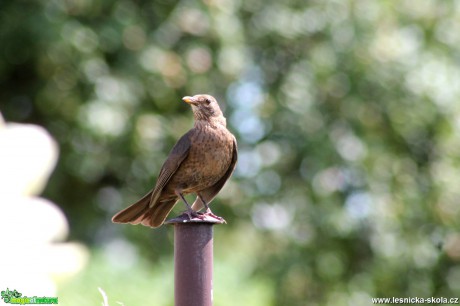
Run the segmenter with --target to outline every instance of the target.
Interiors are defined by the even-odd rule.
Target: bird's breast
[[[182,163],[177,172],[172,179],[175,180],[179,178],[181,182],[187,182],[182,187],[185,192],[195,192],[206,188],[216,183],[226,172],[230,166],[233,154],[233,136],[225,127],[219,128],[205,127],[200,129],[196,129],[196,133],[192,133],[191,142],[191,147],[187,158]]]

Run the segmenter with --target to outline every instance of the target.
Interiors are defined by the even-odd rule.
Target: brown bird
[[[221,189],[234,170],[237,160],[237,143],[235,138],[226,127],[226,120],[215,98],[209,95],[186,96],[182,100],[191,105],[195,120],[193,128],[180,138],[171,151],[161,169],[155,187],[150,192],[137,202],[116,214],[111,220],[116,223],[140,224],[152,227],[160,227],[176,203],[180,199],[184,202],[187,208],[186,212],[189,218],[196,217],[200,218],[205,215],[197,212],[206,207],[206,214],[219,218],[212,213],[208,205]],[[187,202],[183,195],[194,193],[198,196],[191,207]]]

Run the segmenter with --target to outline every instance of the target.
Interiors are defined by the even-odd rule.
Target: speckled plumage
[[[208,95],[197,95],[193,97],[184,97],[184,101],[191,104],[195,119],[194,127],[181,137],[171,151],[161,170],[154,189],[137,202],[116,214],[112,219],[113,222],[120,223],[142,224],[146,226],[155,227],[162,225],[167,216],[182,195],[193,193],[198,195],[192,206],[193,211],[198,211],[211,202],[231,175],[235,167],[237,159],[237,146],[235,137],[226,129],[226,121],[215,99]],[[207,203],[202,203],[202,199]]]

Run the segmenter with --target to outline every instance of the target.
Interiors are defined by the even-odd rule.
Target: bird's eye
[[[210,104],[211,102],[211,100],[207,98],[205,100],[206,104]]]

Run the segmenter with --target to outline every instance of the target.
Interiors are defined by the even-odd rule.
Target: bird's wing
[[[200,194],[207,204],[209,204],[222,188],[226,182],[233,172],[237,163],[238,153],[236,140],[233,136],[233,146],[232,159],[230,164],[227,170],[220,180],[210,187],[200,192]],[[192,206],[195,211],[198,211],[204,207],[202,202],[198,196]]]
[[[153,190],[151,199],[149,207],[153,207],[153,206],[157,201],[163,189],[177,170],[181,164],[188,155],[191,147],[191,143],[190,136],[191,131],[189,131],[179,139],[169,154],[167,159],[164,163],[161,169],[155,186]]]

